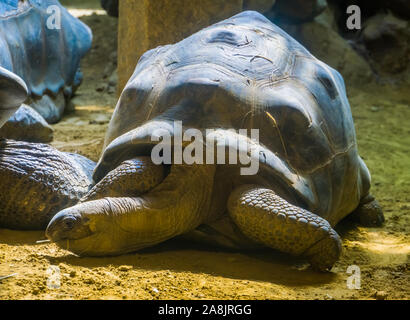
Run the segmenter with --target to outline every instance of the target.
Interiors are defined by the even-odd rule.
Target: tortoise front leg
[[[105,197],[134,197],[139,196],[151,190],[163,181],[165,173],[164,170],[164,166],[153,164],[149,156],[140,156],[133,159],[127,160],[121,163],[118,167],[111,171],[88,192],[80,201],[83,202],[101,199]]]
[[[326,220],[308,211],[289,203],[274,193],[272,190],[253,185],[244,185],[233,191],[229,198],[228,205],[228,209],[230,216],[244,234],[252,240],[264,245],[293,255],[304,256],[308,258],[313,268],[323,271],[330,269],[340,256],[341,250],[341,241],[338,235]]]

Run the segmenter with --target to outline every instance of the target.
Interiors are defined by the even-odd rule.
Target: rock
[[[243,8],[243,0],[204,0],[200,1],[184,0],[151,0],[127,1],[120,1],[119,12],[121,17],[119,20],[118,53],[118,92],[121,92],[132,74],[139,59],[146,51],[161,45],[171,44],[179,41],[203,28],[241,12]]]
[[[361,35],[361,39],[368,53],[373,68],[380,74],[392,74],[401,72],[407,69],[410,64],[410,30],[409,22],[400,19],[391,14],[379,14],[372,17],[365,22]]]
[[[324,16],[320,15],[311,22],[297,25],[282,24],[281,27],[309,50],[314,56],[323,61],[341,73],[347,85],[361,84],[365,82],[370,82],[373,78],[373,73],[369,65],[364,58],[357,53],[349,44],[349,43],[334,30],[328,24],[329,19]],[[324,11],[323,15],[328,14]]]
[[[107,85],[103,84],[101,84],[97,86],[95,90],[98,92],[102,92],[106,90],[107,89]]]
[[[310,21],[315,17],[321,13],[327,6],[326,0],[277,0],[275,4],[272,9],[275,15],[276,19],[286,23],[300,23]]]
[[[377,291],[374,295],[374,296],[376,299],[377,300],[386,300],[388,296],[387,292],[383,291]]]
[[[4,125],[0,130],[0,137],[16,140],[19,140],[31,142],[44,143],[51,142],[53,139],[53,130],[39,113],[32,108],[28,106],[23,104],[16,112]]]
[[[126,272],[132,269],[132,266],[127,265],[123,265],[119,267],[118,270],[124,272]]]
[[[266,12],[270,10],[271,10],[274,5],[276,0],[243,0],[243,9],[246,10],[251,10],[258,11],[262,13]]]

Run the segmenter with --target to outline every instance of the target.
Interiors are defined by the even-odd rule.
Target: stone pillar
[[[244,0],[121,0],[119,10],[118,68],[118,90],[121,92],[134,70],[140,56],[145,52],[160,45],[171,44],[177,42],[209,25],[232,16],[242,11]]]

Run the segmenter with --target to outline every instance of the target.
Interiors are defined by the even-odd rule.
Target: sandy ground
[[[23,232],[0,229],[0,276],[13,275],[0,281],[0,299],[377,299],[410,299],[409,263],[410,243],[410,127],[407,122],[410,117],[410,93],[403,88],[374,86],[365,88],[349,89],[349,95],[356,126],[360,151],[373,175],[372,192],[384,208],[386,223],[382,228],[362,228],[347,218],[335,228],[343,240],[343,254],[330,273],[315,273],[302,261],[268,250],[256,252],[229,252],[214,248],[202,247],[173,240],[148,250],[118,257],[102,258],[80,258],[52,244],[36,244],[37,240],[44,239],[44,232]],[[64,117],[63,121],[54,126],[55,132],[54,146],[62,150],[80,153],[94,160],[98,160],[108,122],[116,102],[115,88],[108,86],[108,80],[115,69],[115,40],[116,19],[103,15],[90,15],[80,18],[93,28],[94,36],[93,50],[82,62],[85,79],[74,100],[75,110]],[[349,289],[347,268],[352,265],[359,266],[361,273],[361,289]],[[60,286],[54,289],[50,282],[50,266],[58,266],[60,271]]]

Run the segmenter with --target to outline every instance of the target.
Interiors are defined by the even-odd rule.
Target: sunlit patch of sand
[[[96,143],[100,143],[102,139],[96,139],[91,141],[85,142],[74,142],[70,143],[66,142],[56,141],[52,143],[52,146],[57,149],[62,149],[63,147],[67,148],[80,147],[91,145],[95,145]]]
[[[80,106],[76,106],[75,109],[81,111],[79,110],[92,111],[102,111],[112,113],[114,110],[115,109],[110,106],[106,106],[88,105],[82,105]]]
[[[104,10],[96,9],[82,9],[74,8],[76,9],[70,8],[68,10],[72,16],[73,15],[75,17],[90,16],[94,14],[99,15],[106,15],[106,13]]]
[[[357,246],[366,252],[375,264],[398,263],[404,263],[409,262],[410,252],[410,242],[408,237],[400,236],[391,236],[385,233],[386,232],[377,231],[375,232],[368,232],[366,235],[367,240],[365,242],[359,241],[348,241],[348,246],[351,247]]]

